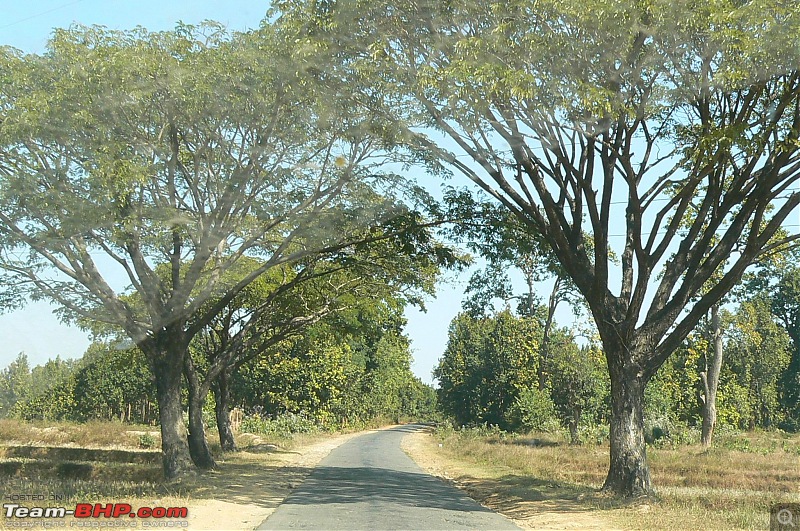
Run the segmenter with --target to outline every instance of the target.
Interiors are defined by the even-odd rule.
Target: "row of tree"
[[[222,445],[228,450],[235,450],[227,408],[232,406],[264,418],[273,418],[288,414],[301,414],[319,428],[332,429],[378,419],[431,418],[436,410],[434,391],[410,373],[410,345],[402,333],[402,307],[381,307],[370,300],[370,307],[342,313],[308,327],[303,336],[285,340],[263,352],[231,376],[228,403],[221,408],[219,392],[215,391],[216,405],[211,400],[204,404],[205,422],[217,425]],[[107,343],[93,343],[80,360],[52,360],[31,369],[24,353],[0,373],[0,416],[34,420],[60,420],[85,421],[98,419],[150,424],[158,422],[156,387],[145,356],[138,348],[119,348]],[[184,388],[183,407],[188,410],[188,390]],[[200,364],[200,353],[192,348],[192,353]],[[214,419],[207,416],[209,412],[223,413]]]
[[[388,258],[354,276],[367,278],[400,255],[431,266],[453,264],[454,257],[425,230],[439,211],[428,197],[389,170],[400,164],[424,166],[436,178],[456,173],[475,183],[515,220],[526,238],[543,241],[558,276],[579,293],[595,323],[610,381],[610,466],[604,488],[627,497],[652,493],[644,430],[645,389],[700,322],[741,280],[748,267],[798,238],[784,233],[781,225],[800,203],[800,70],[798,3],[723,1],[705,4],[651,0],[592,2],[573,0],[467,1],[279,0],[257,31],[232,35],[213,24],[160,33],[80,28],[56,31],[45,55],[29,57],[10,49],[0,50],[0,265],[3,302],[11,305],[27,296],[57,301],[67,318],[129,337],[144,354],[156,380],[166,477],[176,478],[196,464],[211,466],[201,422],[204,396],[264,349],[334,306],[323,289],[303,297],[290,296],[297,285],[329,279],[337,289],[353,285],[338,273],[377,254]],[[261,278],[271,287],[255,304],[247,302],[247,289]],[[189,439],[182,420],[181,390],[185,378],[189,395]],[[551,319],[543,327],[539,356],[549,361]],[[205,335],[209,347],[199,359],[190,354],[190,344]],[[249,324],[273,315],[265,335]],[[537,389],[546,387],[546,364],[540,364]],[[709,400],[714,394],[710,368],[706,373]]]
[[[439,382],[439,408],[459,425],[495,425],[504,430],[526,432],[568,428],[573,444],[585,441],[584,433],[593,434],[610,418],[610,388],[604,359],[597,340],[579,340],[571,329],[557,328],[552,334],[546,359],[542,354],[543,330],[547,314],[543,306],[531,317],[509,310],[477,314],[470,312],[461,313],[451,322],[447,348],[434,373]],[[798,278],[800,270],[793,266],[784,269],[782,277],[773,284],[775,291],[751,292],[731,310],[722,309],[719,333],[722,341],[721,363],[716,376],[715,417],[713,424],[731,429],[779,428],[795,432],[800,426],[797,367],[791,362],[797,357],[797,349],[778,311],[787,304],[800,309],[800,298],[788,299],[793,295],[786,284],[789,278]],[[706,433],[709,368],[715,358],[715,336],[717,332],[710,317],[702,321],[655,376],[645,394],[645,434],[649,442],[671,437],[684,442],[687,426],[698,430],[698,441],[710,445],[713,431]],[[540,388],[537,373],[545,375],[545,385]]]

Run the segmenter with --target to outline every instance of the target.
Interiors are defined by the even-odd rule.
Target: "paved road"
[[[506,518],[483,507],[464,495],[461,491],[422,471],[399,447],[403,436],[423,427],[409,425],[362,435],[336,448],[316,467],[302,484],[259,526],[258,530],[293,529],[344,529],[385,530],[406,529],[429,530],[510,530],[518,528]]]

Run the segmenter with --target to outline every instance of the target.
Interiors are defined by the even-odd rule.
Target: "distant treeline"
[[[248,417],[267,419],[286,414],[301,415],[316,426],[334,428],[380,418],[395,420],[403,418],[425,419],[435,416],[436,392],[413,375],[410,369],[411,358],[408,340],[401,332],[402,319],[395,315],[389,320],[378,323],[356,316],[348,323],[330,320],[313,325],[304,336],[285,341],[245,365],[233,375],[230,385],[231,405],[242,409]],[[136,348],[117,349],[110,343],[93,343],[80,360],[54,359],[32,369],[24,352],[0,373],[0,416],[27,419],[87,421],[97,419],[149,424],[159,423],[155,384],[145,356]],[[214,425],[213,401],[208,399],[204,416],[209,425]]]
[[[451,322],[447,349],[434,373],[440,382],[439,403],[457,425],[491,425],[513,431],[569,429],[574,443],[606,439],[610,407],[610,389],[605,360],[596,337],[577,341],[575,333],[565,328],[553,330],[545,352],[542,347],[546,309],[541,308],[529,318],[506,310],[485,315],[463,312]],[[796,432],[800,423],[800,409],[798,377],[797,327],[789,318],[800,305],[794,285],[800,286],[798,271],[790,268],[765,285],[763,276],[749,279],[747,293],[732,310],[722,310],[723,359],[717,398],[717,426],[733,429],[778,428]],[[696,443],[703,418],[702,373],[707,372],[713,353],[713,330],[710,318],[702,322],[660,370],[646,390],[645,417],[646,435],[652,443],[660,439]]]

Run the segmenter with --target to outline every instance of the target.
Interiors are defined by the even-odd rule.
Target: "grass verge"
[[[653,483],[657,491],[657,497],[629,502],[613,499],[599,493],[608,465],[608,445],[571,446],[558,437],[547,435],[516,436],[465,431],[439,430],[422,438],[414,448],[407,448],[412,457],[429,465],[423,467],[448,478],[480,502],[501,512],[528,528],[627,529],[764,529],[769,527],[769,506],[779,502],[800,502],[800,463],[797,452],[800,437],[768,432],[732,435],[739,443],[731,444],[724,437],[719,440],[720,446],[707,451],[698,446],[681,446],[673,448],[648,448]]]

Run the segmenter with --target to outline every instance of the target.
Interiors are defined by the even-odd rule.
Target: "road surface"
[[[421,426],[408,425],[370,433],[357,437],[333,450],[310,474],[307,478],[258,528],[259,530],[300,529],[394,530],[399,529],[434,530],[513,530],[520,529],[506,518],[481,506],[457,489],[422,471],[399,447],[404,434],[422,429]]]

